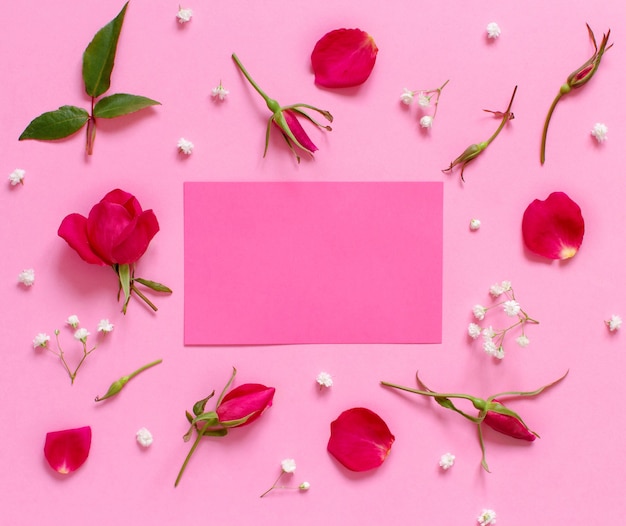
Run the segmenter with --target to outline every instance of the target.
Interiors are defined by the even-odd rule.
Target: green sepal
[[[258,413],[260,411],[255,411],[240,419],[220,422],[221,425],[227,428],[232,427],[236,427],[240,426],[244,424],[252,417]]]
[[[231,385],[237,373],[237,371],[235,367],[233,367],[233,370],[231,376],[229,380],[223,389],[218,399],[216,405],[216,409],[220,405],[227,391]]]
[[[186,417],[189,423],[192,424],[194,416],[190,413],[187,410],[186,413]]]
[[[229,430],[225,429],[215,429],[213,430],[207,431],[203,433],[203,437],[204,436],[223,437],[227,435]]]
[[[116,50],[128,3],[127,1],[118,15],[110,22],[99,30],[87,47],[83,55],[83,61],[82,74],[87,94],[94,98],[100,96],[109,89],[111,73],[114,65]]]
[[[113,118],[125,115],[156,105],[160,105],[159,102],[146,97],[129,94],[120,93],[101,98],[94,106],[94,116],[100,118]]]
[[[141,278],[134,278],[134,281],[139,283],[155,291],[159,292],[168,293],[172,293],[172,290],[168,287],[160,283],[154,281],[148,280]]]
[[[215,392],[214,390],[212,393],[205,398],[201,400],[196,402],[193,407],[193,412],[195,416],[197,416],[201,415],[204,411],[206,404],[208,401],[210,399],[214,396]]]
[[[204,413],[197,416],[193,419],[192,424],[197,424],[201,422],[205,422],[205,426],[214,426],[220,424],[219,419],[217,414],[213,411]]]
[[[56,110],[46,112],[32,120],[20,136],[19,141],[31,139],[40,140],[54,140],[67,137],[75,133],[81,129],[89,119],[89,115],[87,111],[81,108],[75,106],[65,105]]]
[[[480,424],[477,426],[478,430],[478,434],[482,455],[481,461],[481,465],[485,471],[490,472],[486,459],[486,452],[484,442],[481,425]]]
[[[104,396],[100,397],[97,396],[95,399],[96,402],[102,401],[112,397],[118,394],[123,388],[130,379],[128,376],[125,376],[114,382],[113,382]]]
[[[123,264],[121,265],[117,265],[117,271],[119,278],[121,290],[122,290],[124,294],[124,298],[123,313],[125,314],[128,303],[130,299],[131,281],[130,264]]]

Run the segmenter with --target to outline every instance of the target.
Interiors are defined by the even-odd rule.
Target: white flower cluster
[[[15,186],[19,184],[24,184],[25,170],[21,169],[15,169],[8,177],[9,181],[12,186]]]
[[[18,282],[22,284],[27,287],[29,287],[33,285],[35,281],[35,273],[34,269],[30,268],[26,269],[19,273],[18,278]]]
[[[429,90],[411,90],[404,88],[402,93],[400,96],[400,101],[407,106],[412,104],[417,96],[417,105],[422,109],[431,107],[431,102],[434,107],[433,115],[421,115],[419,122],[421,127],[427,129],[432,127],[437,110],[437,108],[440,96],[443,89],[448,82],[447,80],[441,87]]]
[[[176,17],[179,23],[182,24],[186,23],[190,21],[193,15],[193,13],[192,9],[188,8],[184,8],[179,6],[179,9],[177,13]]]
[[[178,150],[182,153],[186,155],[191,155],[191,152],[192,154],[194,148],[194,144],[190,141],[186,139],[181,137],[178,141],[177,144]]]
[[[145,448],[149,447],[153,442],[153,436],[147,428],[143,427],[136,432],[136,439],[139,445]]]
[[[487,34],[488,38],[493,39],[497,39],[501,34],[501,29],[497,23],[495,22],[490,22],[486,27]]]
[[[596,138],[597,142],[601,143],[607,140],[608,128],[605,124],[601,123],[596,123],[591,131],[591,135]]]
[[[613,314],[610,319],[605,321],[605,323],[609,329],[609,331],[614,332],[618,330],[621,326],[622,325],[622,321],[621,316]]]
[[[293,474],[296,469],[296,461],[292,458],[286,458],[281,461],[281,473],[270,488],[261,495],[262,498],[275,489],[289,489],[294,490],[306,491],[310,489],[310,483],[306,481],[300,483],[297,487],[285,486],[279,486],[278,484],[282,477],[286,474]]]
[[[211,92],[212,97],[216,100],[223,101],[225,100],[229,93],[229,91],[224,88],[221,81],[220,81],[219,85],[213,88]]]
[[[456,456],[448,452],[441,456],[439,463],[439,465],[443,470],[447,470],[453,466]]]
[[[496,512],[491,509],[483,509],[481,514],[478,516],[477,520],[480,526],[487,526],[491,525],[496,524]]]
[[[492,325],[482,326],[474,322],[470,323],[468,327],[468,334],[473,340],[483,336],[483,350],[489,355],[499,359],[504,358],[504,340],[506,333],[515,328],[520,327],[522,332],[515,340],[520,347],[527,347],[530,342],[524,331],[526,323],[538,323],[537,321],[529,317],[515,298],[514,292],[510,281],[503,281],[490,286],[490,294],[494,299],[504,296],[505,299],[489,307],[477,303],[472,309],[474,318],[478,321],[484,321],[488,311],[500,307],[507,317],[517,318],[515,322],[503,329],[494,329]]]
[[[329,373],[325,372],[320,372],[316,378],[316,382],[320,385],[320,389],[324,387],[328,388],[332,387],[333,383],[333,381],[332,377]]]

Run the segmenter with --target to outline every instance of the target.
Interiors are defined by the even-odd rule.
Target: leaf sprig
[[[55,110],[46,112],[32,120],[19,137],[19,141],[31,139],[48,141],[65,138],[77,132],[86,125],[86,153],[92,156],[96,132],[96,118],[114,118],[132,113],[160,103],[147,97],[123,93],[118,93],[97,99],[109,90],[119,37],[128,5],[127,1],[117,16],[110,22],[99,30],[87,47],[83,55],[82,75],[86,92],[91,98],[90,112],[77,106],[65,105]]]

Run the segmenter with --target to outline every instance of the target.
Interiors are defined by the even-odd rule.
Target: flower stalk
[[[96,396],[95,401],[98,402],[105,400],[117,395],[125,386],[130,380],[138,375],[144,371],[157,365],[163,362],[161,358],[157,360],[149,363],[139,368],[130,374],[122,377],[111,384],[105,395],[101,396],[103,397]]]

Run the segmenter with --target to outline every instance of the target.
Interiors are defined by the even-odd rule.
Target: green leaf
[[[172,290],[166,286],[157,282],[152,281],[141,278],[134,278],[134,282],[135,281],[149,288],[158,292],[172,293]]]
[[[126,310],[130,297],[130,283],[131,279],[130,274],[130,268],[129,264],[119,264],[117,270],[118,274],[121,288],[124,294],[124,298],[123,313],[126,314]]]
[[[83,64],[82,73],[86,91],[91,97],[98,97],[107,91],[110,86],[110,78],[114,63],[118,41],[128,3],[128,1],[117,16],[105,26],[98,31],[87,47],[83,55]]]
[[[81,129],[89,119],[89,115],[87,111],[81,108],[73,106],[63,106],[56,110],[44,113],[32,120],[20,136],[19,140],[33,139],[40,140],[51,140],[60,139],[71,135]]]
[[[141,96],[120,93],[105,97],[99,100],[94,107],[94,116],[101,118],[112,118],[132,113],[154,105],[160,105],[160,102]]]

